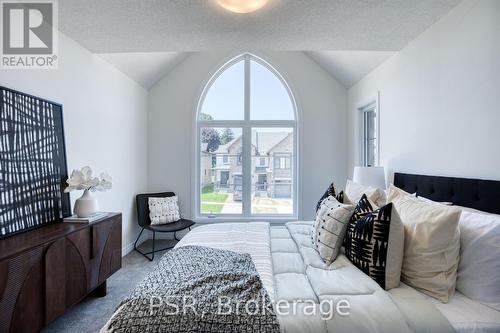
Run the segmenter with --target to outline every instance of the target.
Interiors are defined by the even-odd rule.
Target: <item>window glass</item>
[[[293,214],[294,172],[292,166],[294,147],[294,137],[293,128],[252,128],[252,187],[251,200],[252,214]],[[270,161],[269,165],[263,164],[266,159]]]
[[[244,117],[244,61],[242,60],[223,71],[220,75],[212,84],[206,94],[204,99],[199,117],[200,120],[242,120]]]
[[[200,188],[201,195],[200,206],[200,212],[203,214],[213,215],[218,214],[242,214],[242,169],[241,165],[238,161],[241,155],[242,141],[242,132],[241,128],[227,128],[201,127],[200,160],[201,175]]]
[[[250,61],[250,118],[253,120],[294,120],[294,109],[292,101],[286,88],[280,79],[272,72],[267,68],[255,61]]]
[[[198,213],[204,217],[216,217],[220,215],[227,215],[247,217],[256,215],[289,216],[295,214],[294,199],[296,188],[294,173],[295,149],[295,107],[292,96],[282,78],[271,67],[261,60],[246,53],[224,67],[207,86],[200,104],[197,129],[199,134],[198,147],[200,157],[197,184],[199,199]],[[247,140],[243,138],[244,129],[252,137]],[[258,129],[255,125],[258,120]]]
[[[377,133],[376,116],[376,112],[373,106],[363,109],[364,135],[363,141],[364,155],[364,166],[375,166],[377,162]]]

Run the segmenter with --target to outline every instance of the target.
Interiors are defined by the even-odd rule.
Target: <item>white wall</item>
[[[360,151],[359,134],[359,113],[355,109],[380,90],[381,114],[381,164],[389,170],[389,178],[392,182],[392,172],[399,171],[423,174],[500,179],[500,0],[467,1],[458,6],[407,46],[398,54],[387,61],[349,90],[349,127],[352,131],[349,140],[349,170],[359,162]]]
[[[60,33],[59,46],[59,68],[55,70],[0,70],[0,85],[45,98],[63,104],[63,110],[69,171],[89,164],[96,172],[107,171],[113,178],[113,189],[108,192],[98,192],[94,195],[98,198],[101,210],[123,212],[123,245],[125,251],[130,250],[132,242],[137,234],[137,230],[133,203],[135,194],[146,190],[147,148],[146,128],[147,124],[147,92],[136,83],[120,72],[70,39]],[[72,193],[72,202],[82,193]]]
[[[256,53],[277,69],[289,83],[297,101],[299,112],[299,177],[300,181],[299,198],[299,218],[309,219],[314,216],[316,202],[333,179],[343,184],[346,178],[347,135],[346,128],[347,90],[302,52],[260,52]],[[193,54],[178,66],[150,90],[149,95],[148,131],[149,143],[148,184],[151,191],[173,190],[179,195],[183,215],[191,217],[195,208],[191,206],[194,202],[194,134],[196,104],[203,88],[213,73],[222,65],[237,54],[203,52]]]

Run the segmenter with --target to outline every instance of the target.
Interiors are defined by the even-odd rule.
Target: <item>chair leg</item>
[[[155,252],[155,231],[153,231],[153,238],[152,253],[152,259],[151,257],[150,261],[153,261]]]
[[[144,228],[142,228],[141,231],[138,236],[134,244],[134,250],[137,250],[137,243],[141,236],[144,230]]]
[[[140,238],[142,234],[145,229],[143,227],[137,238],[134,244],[134,250],[136,251],[145,257],[150,261],[153,261],[154,257],[154,231],[153,234],[153,251],[151,252],[147,252],[145,253],[138,249],[140,248],[137,247],[137,243]],[[152,254],[152,258],[148,257],[148,254]]]
[[[154,260],[155,253],[167,250],[173,248],[173,246],[171,246],[164,248],[160,249],[156,249],[155,243],[156,241],[156,233],[153,229],[153,237],[152,241],[153,241],[152,247],[152,251],[147,252],[143,252],[137,247],[137,243],[144,230],[144,227],[141,231],[134,244],[134,250],[135,250],[139,253],[145,257],[150,261]],[[175,233],[174,236],[175,238]],[[147,255],[152,255],[150,256]]]

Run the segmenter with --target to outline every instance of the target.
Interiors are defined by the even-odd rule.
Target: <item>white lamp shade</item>
[[[386,187],[384,167],[365,167],[355,166],[353,174],[353,182],[367,186],[371,186],[377,188],[385,189]]]

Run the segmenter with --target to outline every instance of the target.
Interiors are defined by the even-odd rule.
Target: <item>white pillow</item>
[[[405,233],[405,247],[401,277],[401,281],[445,303],[449,301],[455,290],[460,247],[460,232],[458,226],[461,210],[455,207],[431,203],[425,203],[416,198],[409,196],[404,196],[393,201],[404,225]],[[394,197],[389,193],[389,198]]]
[[[352,180],[348,179],[346,185],[344,196],[344,202],[346,202],[345,198],[346,196],[348,200],[347,202],[351,202],[357,204],[361,198],[363,194],[366,194],[367,198],[377,206],[380,207],[386,204],[386,195],[384,190],[368,186],[353,182]]]
[[[318,212],[315,223],[315,233],[313,237],[316,248],[321,257],[327,264],[331,264],[337,257],[344,240],[346,230],[355,207],[353,205],[343,204],[337,201],[332,195],[324,199]]]
[[[165,224],[173,222],[180,220],[180,216],[178,204],[178,196],[173,196],[171,197],[166,197],[160,198],[152,197],[148,198],[148,200],[150,215],[151,225],[158,225]]]
[[[452,206],[454,204],[451,202],[442,202],[434,201],[430,199],[420,196],[418,196],[418,199],[423,202],[428,203],[440,204],[448,206]]]
[[[412,197],[416,197],[416,193],[411,194],[399,188],[392,184],[391,183],[386,193],[387,199],[387,203],[402,199],[408,196]]]
[[[459,291],[468,297],[500,311],[500,215],[475,213],[474,212],[462,211],[459,224],[461,236],[461,259],[458,267],[457,288]]]

